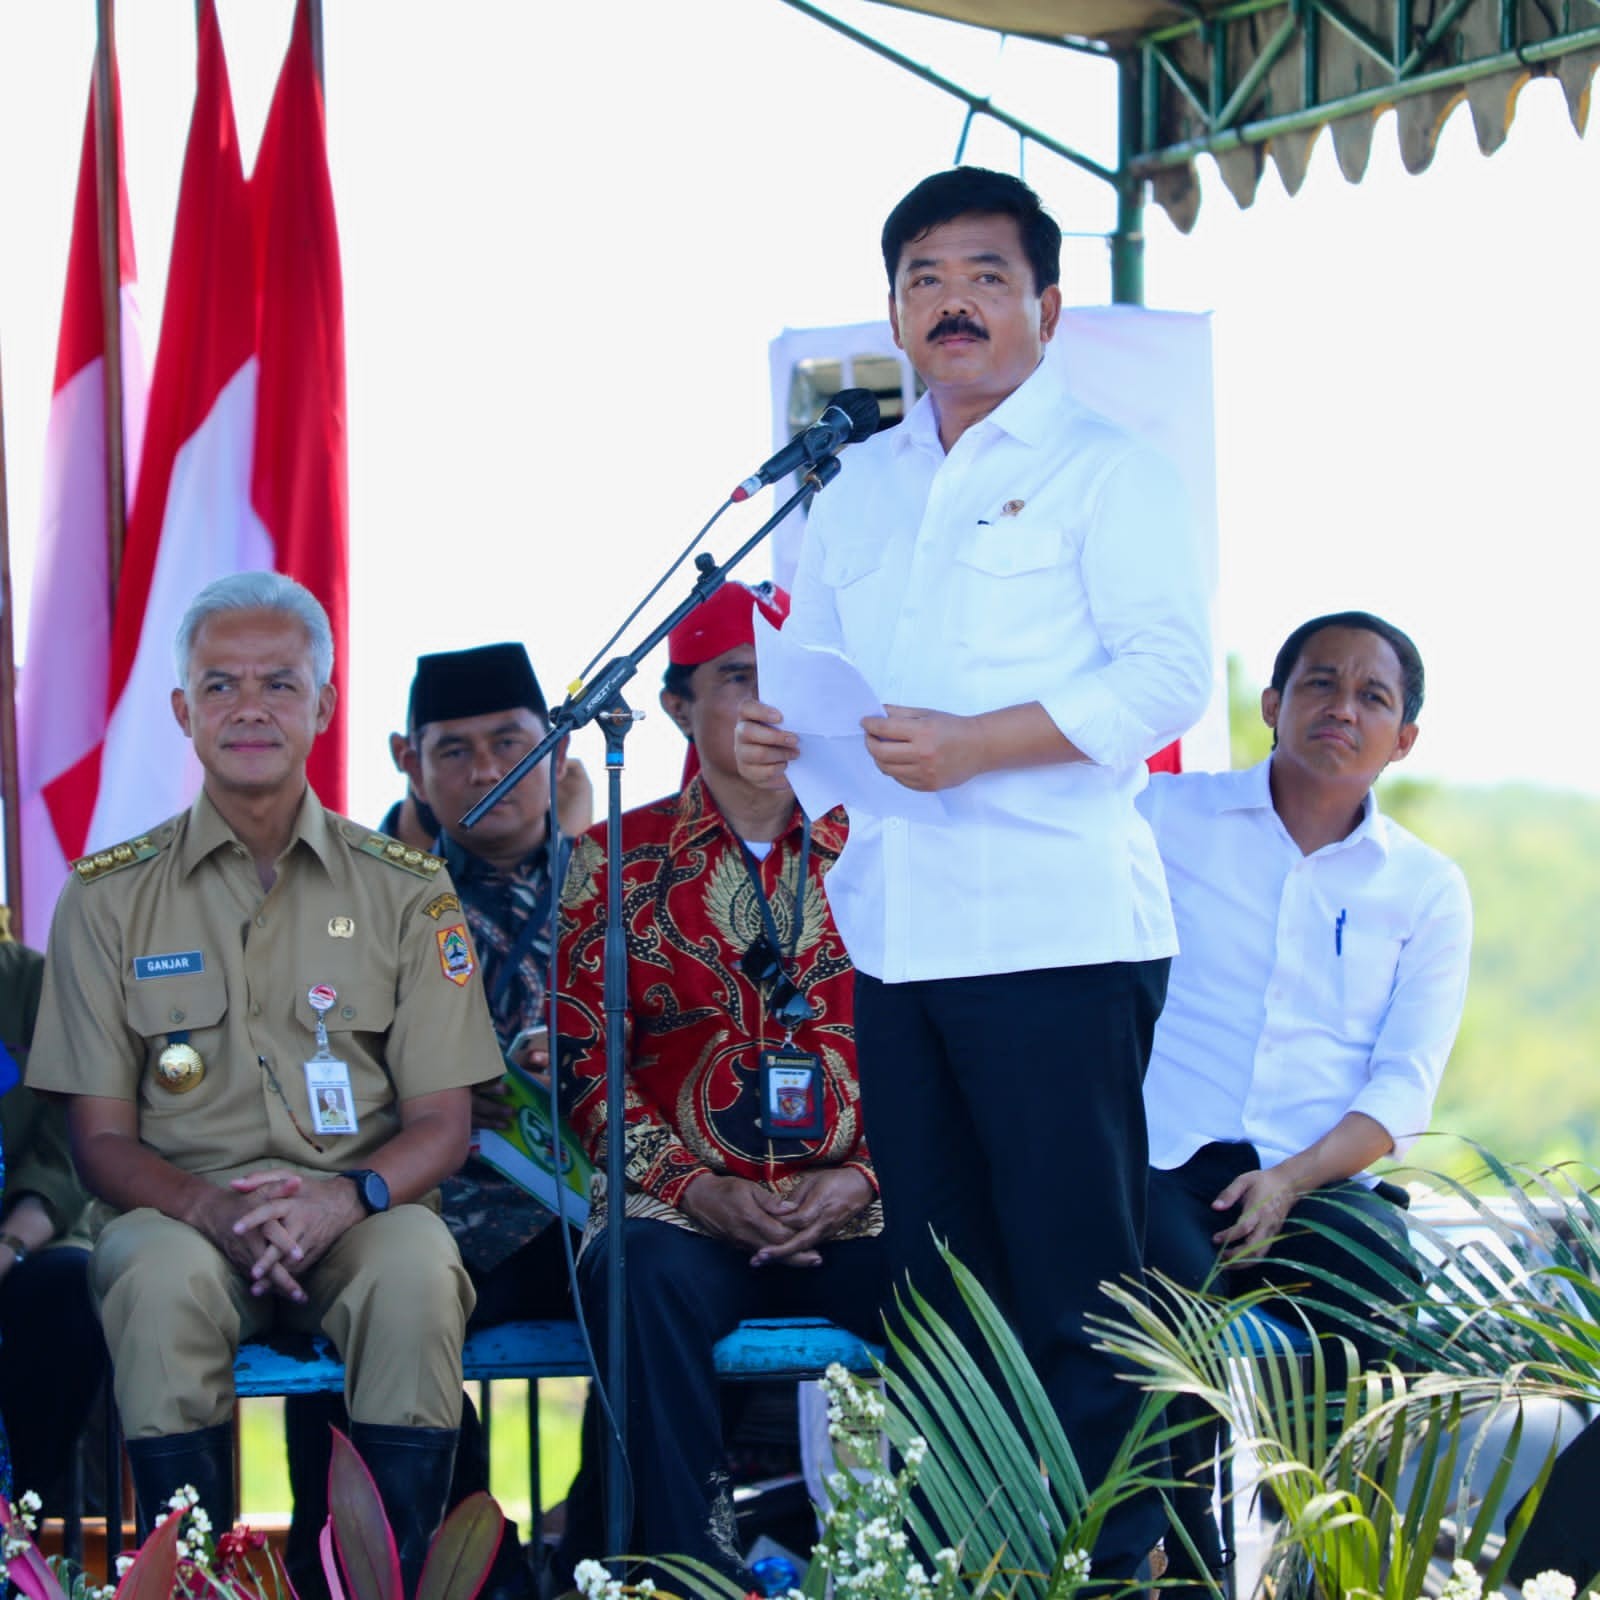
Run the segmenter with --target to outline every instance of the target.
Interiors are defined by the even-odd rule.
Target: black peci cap
[[[410,692],[407,730],[414,733],[428,723],[454,720],[522,707],[548,718],[546,702],[523,644],[505,642],[461,651],[437,653],[419,657]]]

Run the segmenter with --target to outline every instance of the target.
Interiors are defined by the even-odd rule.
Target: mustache
[[[987,341],[989,336],[984,328],[971,319],[960,315],[953,315],[941,319],[930,331],[927,337],[930,343],[946,337],[965,336]]]

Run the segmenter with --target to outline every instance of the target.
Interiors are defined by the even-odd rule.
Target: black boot
[[[286,1396],[284,1404],[284,1434],[293,1512],[285,1546],[284,1565],[295,1594],[302,1600],[329,1600],[329,1590],[321,1564],[320,1537],[328,1517],[327,1491],[333,1427],[348,1434],[350,1424],[341,1392],[329,1392]]]
[[[414,1597],[427,1551],[442,1521],[452,1475],[458,1435],[456,1430],[397,1426],[351,1422],[350,1437],[375,1482],[398,1549],[404,1595]]]
[[[141,1545],[153,1529],[155,1518],[167,1510],[172,1493],[187,1485],[198,1491],[199,1505],[210,1517],[213,1539],[232,1528],[236,1520],[233,1433],[231,1421],[189,1432],[125,1441],[136,1493],[138,1536]]]

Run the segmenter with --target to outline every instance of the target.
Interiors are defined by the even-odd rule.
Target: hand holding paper
[[[869,753],[861,719],[886,716],[885,708],[851,661],[834,649],[788,641],[759,614],[754,619],[758,675],[762,700],[783,710],[783,728],[799,737],[800,750],[789,762],[786,775],[807,815],[820,816],[837,805],[875,816],[930,821],[945,821],[948,810],[937,793],[919,793],[902,785],[880,770]]]

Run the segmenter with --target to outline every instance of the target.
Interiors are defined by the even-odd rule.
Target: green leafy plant
[[[1308,1354],[1296,1354],[1284,1329],[1256,1316],[1272,1289],[1226,1301],[1157,1279],[1148,1298],[1115,1287],[1108,1290],[1123,1315],[1099,1320],[1103,1347],[1141,1370],[1146,1389],[1161,1395],[1189,1394],[1224,1419],[1233,1453],[1249,1451],[1282,1512],[1263,1571],[1274,1596],[1316,1596],[1323,1600],[1416,1600],[1448,1522],[1459,1559],[1486,1567],[1483,1582],[1491,1588],[1503,1580],[1555,1458],[1550,1451],[1538,1480],[1492,1558],[1522,1424],[1519,1413],[1487,1479],[1477,1470],[1487,1447],[1489,1424],[1502,1407],[1572,1391],[1515,1363],[1483,1376],[1453,1372],[1409,1375],[1390,1362],[1360,1372],[1346,1344],[1348,1379],[1340,1393],[1330,1392],[1325,1347],[1315,1340]],[[1467,1481],[1480,1482],[1474,1498],[1456,1494]]]
[[[356,1449],[342,1432],[334,1430],[329,1484],[329,1519],[320,1540],[322,1564],[332,1600],[404,1600],[398,1551],[374,1481]],[[446,1519],[430,1546],[418,1583],[416,1600],[473,1600],[484,1584],[501,1537],[504,1519],[492,1498],[482,1491],[463,1500]]]
[[[1399,1312],[1353,1322],[1393,1346],[1396,1361],[1410,1369],[1484,1376],[1500,1373],[1513,1363],[1591,1404],[1600,1403],[1600,1175],[1580,1162],[1542,1169],[1505,1163],[1481,1146],[1468,1144],[1480,1164],[1470,1183],[1436,1171],[1418,1173],[1433,1193],[1433,1203],[1414,1206],[1407,1227],[1430,1261],[1423,1286],[1396,1272],[1392,1264],[1354,1246],[1350,1248],[1389,1284]],[[1316,1286],[1341,1287],[1338,1275],[1305,1264],[1309,1287],[1302,1300],[1337,1317],[1341,1313],[1318,1298]],[[1447,1226],[1430,1219],[1442,1199],[1453,1214]]]
[[[1090,1580],[1089,1552],[1107,1513],[1121,1501],[1171,1482],[1150,1469],[1170,1431],[1162,1423],[1163,1398],[1149,1397],[1103,1484],[1086,1486],[1055,1412],[1003,1316],[973,1275],[948,1252],[944,1258],[982,1334],[999,1387],[927,1300],[912,1293],[890,1336],[896,1362],[879,1373],[880,1390],[836,1369],[822,1381],[830,1409],[830,1432],[841,1469],[829,1477],[830,1504],[796,1600],[857,1596],[878,1600],[1071,1600]],[[697,1600],[749,1600],[744,1590],[700,1564],[662,1556],[653,1562]],[[585,1600],[614,1600],[647,1593],[669,1600],[668,1592],[627,1585],[596,1563],[584,1563],[576,1577]],[[1146,1585],[1098,1583],[1098,1596],[1142,1594]],[[891,1444],[898,1465],[892,1472],[883,1463],[882,1440]]]

